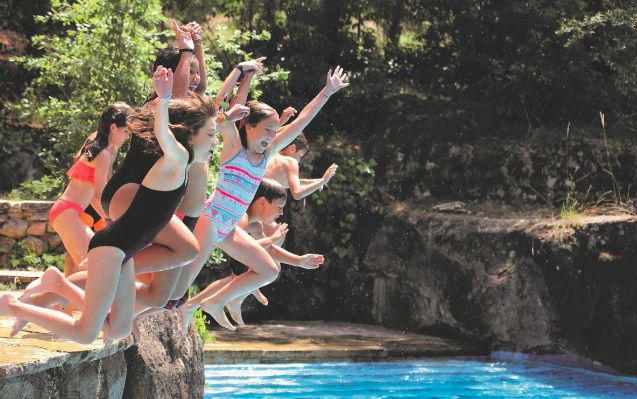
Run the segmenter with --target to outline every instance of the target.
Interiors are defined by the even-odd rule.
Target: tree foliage
[[[148,68],[160,43],[158,39],[160,23],[163,19],[159,0],[118,0],[105,2],[97,0],[66,1],[52,0],[50,11],[45,15],[35,17],[39,23],[62,26],[58,34],[32,36],[33,44],[41,51],[41,55],[34,57],[17,57],[16,61],[37,72],[37,76],[28,87],[21,102],[13,109],[32,123],[41,124],[49,135],[52,146],[46,150],[46,166],[55,174],[62,172],[69,164],[75,152],[85,138],[95,127],[100,113],[108,104],[120,100],[133,105],[141,103],[148,91],[149,73]]]

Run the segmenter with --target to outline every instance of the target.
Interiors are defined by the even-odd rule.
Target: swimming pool
[[[624,377],[541,363],[513,363],[472,360],[440,359],[436,360],[392,362],[356,363],[205,365],[206,385],[205,398],[366,398],[525,398],[637,398],[637,378]]]

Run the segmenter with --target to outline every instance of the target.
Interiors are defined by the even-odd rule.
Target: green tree
[[[33,45],[41,50],[41,55],[34,57],[19,57],[14,60],[39,74],[26,89],[22,101],[12,108],[22,117],[43,126],[50,137],[51,147],[45,151],[45,165],[55,175],[61,174],[69,165],[75,153],[87,135],[96,128],[96,122],[102,110],[109,104],[118,100],[134,105],[141,103],[148,91],[149,66],[159,45],[158,30],[163,19],[159,0],[118,0],[110,1],[90,0],[70,1],[52,0],[50,11],[45,15],[35,17],[38,23],[64,26],[62,33],[48,36],[38,35],[32,38]]]

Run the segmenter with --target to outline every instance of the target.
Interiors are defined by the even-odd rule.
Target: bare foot
[[[9,335],[12,338],[16,336],[28,323],[28,321],[26,320],[20,319],[16,319],[16,320],[12,327],[11,331]],[[26,300],[20,300],[24,303],[29,303],[28,299]],[[1,311],[0,314],[2,313]]]
[[[243,297],[239,297],[227,303],[226,307],[232,319],[240,326],[244,326],[245,324],[242,318],[241,308],[243,301]]]
[[[194,313],[199,307],[197,304],[192,304],[188,302],[177,309],[182,329],[185,333],[187,331]]]
[[[63,305],[55,302],[51,307],[51,300],[63,300],[63,298],[57,297],[50,298],[50,296],[42,295],[34,295],[24,298],[20,297],[19,300],[23,303],[34,305],[41,307],[49,307],[54,309]],[[16,335],[25,327],[28,322],[25,320],[17,319],[13,325],[10,333],[10,337],[14,337]],[[66,309],[62,307],[62,312]]]
[[[257,290],[253,291],[252,294],[256,299],[259,302],[263,305],[266,306],[268,305],[268,299],[264,295],[258,288]]]
[[[200,304],[202,309],[211,316],[212,316],[219,325],[225,328],[233,330],[237,329],[230,322],[227,318],[224,311],[224,306],[208,300],[204,301]]]
[[[23,300],[33,295],[41,293],[50,292],[56,292],[58,283],[63,279],[64,279],[64,275],[55,267],[49,267],[39,279],[35,280],[28,285],[19,300]]]

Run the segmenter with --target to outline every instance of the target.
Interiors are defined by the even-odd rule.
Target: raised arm
[[[172,20],[172,27],[174,32],[175,32],[180,54],[180,59],[175,72],[174,70],[174,86],[172,94],[174,98],[182,98],[187,95],[190,75],[190,66],[194,50],[194,44],[190,34],[177,25],[176,21]]]
[[[243,77],[239,84],[236,95],[235,95],[230,103],[230,106],[237,105],[235,104],[245,105],[249,93],[251,81],[256,72],[256,71],[252,70],[252,71],[245,72]]]
[[[288,107],[284,110],[283,110],[279,119],[279,126],[281,127],[285,125],[289,120],[291,117],[295,116],[298,112],[295,108],[291,107]]]
[[[243,72],[245,74],[254,70],[256,74],[261,74],[263,71],[263,62],[267,57],[261,57],[255,60],[245,61],[238,64],[231,72],[221,86],[217,95],[215,105],[219,107],[225,98],[229,97],[233,88]]]
[[[248,116],[250,112],[249,108],[243,105],[238,104],[231,107],[223,116],[222,114],[223,121],[219,122],[218,125],[222,135],[224,146],[223,151],[229,151],[229,153],[234,154],[238,151],[242,144],[239,135],[236,125],[236,122]]]
[[[341,67],[337,65],[333,74],[331,68],[328,72],[325,86],[309,104],[305,106],[296,119],[288,125],[281,128],[272,142],[268,150],[271,154],[279,151],[284,148],[293,141],[314,118],[325,104],[332,94],[349,85],[347,81],[347,76]]]
[[[193,40],[194,46],[194,54],[199,63],[200,73],[200,80],[199,84],[194,91],[199,94],[205,95],[207,87],[207,82],[206,67],[204,53],[204,49],[202,43],[202,28],[198,23],[193,21],[187,24]]]
[[[153,85],[158,97],[155,101],[157,102],[154,109],[154,128],[153,133],[157,140],[165,157],[178,157],[187,156],[180,148],[178,143],[170,130],[168,126],[169,122],[168,108],[173,86],[173,75],[172,70],[159,66],[153,75]]]

